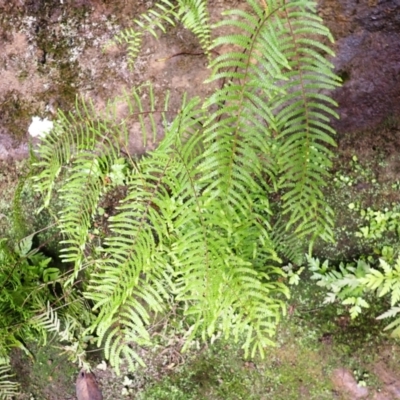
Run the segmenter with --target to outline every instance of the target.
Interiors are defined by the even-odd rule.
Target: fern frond
[[[96,271],[92,274],[85,296],[95,303],[94,309],[98,309],[98,318],[93,325],[99,337],[99,342],[103,341],[106,353],[115,365],[119,368],[119,357],[124,354],[139,360],[127,343],[141,345],[149,343],[149,336],[146,328],[150,320],[150,312],[156,313],[164,310],[164,304],[169,295],[168,283],[171,279],[172,271],[165,257],[173,230],[173,211],[176,206],[171,198],[172,181],[176,181],[178,156],[175,149],[177,135],[187,135],[199,119],[194,108],[198,101],[195,99],[184,108],[184,114],[179,116],[167,129],[166,136],[157,149],[148,156],[144,157],[129,179],[127,196],[119,208],[119,213],[110,219],[110,228],[114,235],[106,239],[104,246],[104,257],[96,262]]]
[[[19,390],[19,385],[14,381],[10,380],[14,375],[10,373],[10,366],[8,360],[0,358],[0,400],[10,400],[14,399],[17,394],[18,396]]]
[[[225,14],[229,18],[219,24],[234,33],[217,38],[209,48],[208,17],[205,0],[181,0],[173,4],[165,0],[157,8],[144,15],[137,24],[141,30],[155,34],[177,18],[196,33],[205,50],[223,46],[229,50],[211,62],[212,80],[223,83],[199,108],[199,99],[185,100],[172,122],[166,117],[167,105],[160,111],[151,88],[145,105],[141,92],[135,91],[126,98],[130,114],[123,120],[115,120],[112,107],[103,117],[75,117],[79,131],[58,128],[42,145],[42,157],[38,164],[45,169],[36,179],[37,189],[50,197],[57,174],[64,168],[60,192],[63,203],[59,224],[65,239],[64,259],[75,263],[75,272],[87,265],[83,296],[94,305],[95,320],[89,320],[89,332],[96,332],[112,364],[119,368],[122,356],[132,365],[140,360],[134,348],[150,343],[149,326],[155,314],[163,312],[170,301],[180,302],[190,327],[186,336],[189,342],[193,337],[211,338],[217,331],[237,339],[245,334],[245,354],[263,353],[285,308],[284,298],[289,295],[288,288],[280,282],[280,252],[293,258],[298,255],[291,245],[306,235],[330,237],[333,218],[320,189],[330,164],[333,131],[329,126],[330,118],[335,116],[334,103],[326,93],[337,85],[337,80],[323,54],[329,50],[317,40],[331,36],[313,13],[313,3],[307,0],[288,2],[281,0],[248,0],[250,11],[235,10]],[[144,143],[151,137],[154,144],[163,134],[163,139],[154,151],[149,151],[131,165],[123,182],[128,192],[107,226],[111,234],[102,241],[94,254],[87,258],[85,251],[94,213],[100,198],[108,190],[104,182],[128,145],[129,128],[133,123],[142,129]],[[132,37],[135,49],[141,37]],[[51,314],[46,317],[55,323]]]
[[[32,323],[35,327],[39,327],[49,332],[60,333],[60,321],[58,317],[57,312],[54,311],[49,302],[48,302],[46,306],[46,311],[43,313],[35,317],[31,321],[31,325]]]
[[[105,190],[105,177],[110,173],[111,169],[110,161],[115,160],[116,156],[112,143],[106,141],[107,145],[102,148],[102,157],[100,158],[92,151],[83,151],[77,154],[72,165],[72,173],[63,188],[59,189],[61,199],[65,202],[66,206],[60,211],[59,227],[61,231],[66,237],[62,242],[65,246],[62,250],[62,257],[64,261],[74,263],[77,272],[82,266],[83,254],[88,238],[89,230],[92,224],[92,219],[101,196]]]
[[[140,29],[130,28],[122,30],[119,34],[114,37],[113,42],[127,45],[127,50],[129,63],[132,67],[139,53],[144,34],[148,32],[156,38],[158,38],[157,29],[163,32],[166,32],[165,23],[174,26],[176,18],[178,15],[178,7],[176,4],[172,4],[169,0],[159,0],[156,4],[149,12],[142,14],[139,18],[134,20],[134,24]]]
[[[295,1],[286,5],[284,10],[285,22],[284,34],[288,36],[285,51],[290,66],[285,74],[286,82],[282,85],[286,92],[273,105],[279,124],[279,134],[278,139],[281,143],[279,157],[281,168],[280,187],[286,192],[283,196],[283,213],[289,215],[288,227],[295,225],[296,231],[304,235],[312,235],[313,241],[318,235],[332,240],[333,213],[325,201],[321,189],[325,186],[327,177],[331,164],[332,153],[329,148],[336,145],[331,135],[335,132],[329,125],[330,117],[338,117],[333,108],[337,105],[326,93],[339,85],[337,76],[332,72],[333,66],[327,59],[321,56],[321,52],[332,56],[332,51],[320,41],[320,37],[331,38],[328,29],[324,27],[320,18],[309,12],[314,4],[306,1]]]
[[[333,54],[330,50],[318,40],[318,36],[331,37],[320,18],[313,14],[315,7],[313,2],[302,0],[287,3],[283,1],[266,1],[263,9],[258,1],[249,0],[253,14],[238,10],[226,13],[230,18],[219,25],[233,26],[238,33],[216,39],[214,46],[230,44],[235,49],[216,58],[212,64],[213,72],[212,80],[223,79],[226,85],[210,98],[205,106],[219,108],[207,125],[207,143],[216,142],[208,148],[207,158],[212,160],[208,178],[227,192],[240,193],[243,201],[249,191],[239,182],[258,182],[266,175],[273,186],[283,191],[283,214],[287,214],[287,228],[294,226],[298,235],[312,235],[313,239],[319,236],[332,238],[333,215],[323,196],[321,189],[325,184],[332,154],[329,148],[335,144],[331,136],[335,132],[329,125],[329,117],[337,117],[333,109],[335,103],[325,92],[338,86],[338,78],[332,73],[332,66],[320,53]],[[266,186],[260,187],[256,191],[273,192]],[[215,166],[220,166],[219,175],[220,179],[216,179]],[[262,158],[269,161],[261,163]]]
[[[36,190],[46,195],[45,206],[49,205],[50,198],[57,177],[63,166],[68,165],[67,175],[63,177],[63,185],[58,188],[59,198],[64,206],[59,213],[58,227],[65,238],[62,242],[65,246],[62,251],[62,260],[74,263],[76,273],[81,269],[84,257],[85,247],[88,241],[89,230],[92,225],[92,220],[100,199],[108,191],[107,177],[112,173],[113,165],[121,156],[121,145],[124,150],[128,147],[128,125],[138,121],[142,128],[144,145],[148,139],[147,135],[154,140],[157,136],[157,125],[153,115],[155,111],[155,101],[151,88],[147,93],[147,98],[150,103],[150,112],[143,113],[142,92],[134,90],[122,98],[129,103],[129,113],[125,120],[117,122],[114,115],[114,103],[110,104],[106,111],[99,118],[82,100],[80,112],[76,115],[70,114],[67,118],[62,114],[54,132],[44,139],[39,150],[40,160],[35,166],[43,171],[33,178]],[[143,114],[147,114],[146,122]]]
[[[126,28],[113,38],[113,42],[127,45],[127,50],[129,63],[132,67],[139,53],[143,38],[146,32],[157,38],[159,37],[158,31],[166,33],[166,25],[175,26],[177,21],[180,21],[186,28],[194,33],[198,39],[202,48],[207,55],[209,55],[209,48],[211,44],[211,29],[207,4],[207,0],[179,0],[174,4],[168,0],[159,0],[155,6],[146,13],[142,14],[139,18],[134,20],[135,28]]]
[[[199,40],[201,46],[207,55],[209,55],[209,50],[211,43],[211,31],[209,15],[207,7],[207,0],[179,0],[179,9],[178,16],[186,28],[194,33]]]
[[[36,190],[44,196],[44,207],[48,207],[57,178],[60,174],[63,166],[68,165],[73,159],[74,155],[82,149],[88,148],[93,150],[96,145],[96,123],[97,117],[92,103],[77,99],[76,104],[76,114],[71,113],[65,114],[59,109],[54,129],[45,137],[42,140],[38,152],[38,161],[32,165],[40,171],[37,175],[33,177],[35,191]]]
[[[129,65],[132,66],[138,55],[140,51],[143,38],[143,32],[137,31],[133,28],[126,28],[113,38],[113,42],[120,44],[126,45],[126,49],[128,56],[129,61]]]
[[[304,257],[304,244],[302,240],[293,232],[292,232],[287,229],[285,220],[281,216],[277,221],[273,223],[273,231],[271,235],[271,238],[276,247],[277,252],[280,256],[293,263],[297,265],[302,265]]]

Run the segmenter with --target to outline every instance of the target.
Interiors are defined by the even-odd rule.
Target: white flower
[[[96,368],[103,371],[106,371],[107,367],[107,365],[105,361],[104,360],[99,364],[98,364]]]
[[[46,118],[42,120],[40,117],[32,117],[32,121],[28,129],[28,133],[33,137],[36,137],[43,138],[52,130],[54,123]]]

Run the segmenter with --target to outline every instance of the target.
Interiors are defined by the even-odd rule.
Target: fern
[[[132,28],[125,29],[115,36],[114,42],[127,45],[127,51],[131,65],[132,65],[140,50],[144,33],[148,32],[157,38],[158,36],[156,31],[157,27],[161,31],[165,32],[164,24],[167,23],[171,25],[175,25],[175,18],[177,10],[177,6],[172,4],[169,0],[161,0],[148,13],[142,14],[140,18],[134,21],[138,27],[139,31]]]
[[[62,283],[65,278],[61,276],[59,269],[48,265],[52,261],[35,249],[31,249],[33,234],[12,245],[12,242],[5,239],[0,239],[0,311],[2,318],[0,324],[0,399],[10,399],[17,393],[18,385],[10,379],[9,353],[12,348],[18,348],[25,352],[28,356],[33,357],[25,344],[33,341],[38,345],[45,345],[49,334],[57,334],[61,341],[67,341],[75,346],[68,351],[72,359],[77,360],[84,352],[84,346],[82,335],[85,327],[89,325],[93,318],[82,298],[76,295],[76,290],[71,290],[58,297],[55,292],[54,285]],[[47,310],[43,311],[47,303]],[[58,312],[54,311],[58,307]]]
[[[338,84],[338,79],[332,72],[332,66],[320,53],[333,54],[330,50],[318,40],[317,36],[332,38],[320,19],[308,10],[314,9],[314,4],[308,1],[278,2],[267,2],[266,10],[256,1],[249,1],[253,11],[252,15],[238,10],[227,13],[236,20],[224,21],[218,25],[238,27],[242,33],[215,39],[214,46],[230,43],[235,46],[235,51],[220,55],[212,64],[214,72],[212,80],[224,78],[227,84],[210,98],[208,106],[221,105],[219,112],[213,114],[210,129],[210,141],[217,135],[224,135],[235,152],[227,151],[232,160],[227,160],[229,177],[221,175],[221,181],[238,183],[241,175],[249,183],[249,176],[257,177],[262,170],[282,192],[282,213],[288,215],[287,227],[296,226],[296,231],[301,235],[311,234],[332,238],[333,215],[323,198],[322,188],[331,165],[331,153],[327,146],[335,145],[331,135],[334,131],[328,124],[329,116],[337,116],[331,107],[336,103],[320,91],[334,89]],[[214,145],[210,150],[219,158],[224,153]],[[248,177],[242,174],[242,165],[251,166]],[[267,165],[261,165],[260,154],[267,160]],[[241,188],[231,186],[234,193]],[[221,140],[220,144],[229,145]]]
[[[211,32],[209,16],[207,6],[207,2],[204,0],[179,0],[179,11],[178,16],[185,28],[193,32],[197,37],[202,48],[208,56],[210,54],[209,50],[211,43]]]
[[[57,188],[60,202],[66,205],[58,215],[59,228],[65,236],[65,245],[63,257],[65,261],[74,263],[77,271],[80,269],[93,214],[96,210],[100,197],[110,189],[108,179],[115,171],[114,167],[119,162],[121,155],[121,150],[127,151],[127,123],[132,121],[122,121],[118,130],[118,135],[114,135],[116,122],[111,120],[113,113],[113,105],[108,108],[101,119],[96,116],[91,106],[83,103],[78,103],[76,116],[71,113],[67,116],[60,112],[58,122],[55,129],[44,140],[38,152],[40,159],[34,166],[43,170],[33,178],[35,189],[44,196],[44,207],[49,207],[51,197],[54,192],[55,183],[64,165],[68,165],[70,174],[62,178],[63,185]],[[156,123],[153,115],[149,115],[147,127],[142,114],[143,106],[139,91],[135,91],[123,97],[131,108],[131,115],[136,115],[143,132],[143,145],[149,140],[146,130],[150,128],[151,140],[155,140],[157,133]],[[154,109],[154,97],[151,89],[147,94],[151,102],[150,109]]]
[[[0,399],[12,399],[18,393],[18,385],[11,378],[9,360],[9,352],[11,348],[17,347],[30,354],[25,345],[25,341],[33,340],[41,342],[45,335],[39,326],[29,323],[35,316],[37,304],[41,304],[51,297],[50,292],[46,289],[41,291],[41,280],[48,267],[49,259],[31,249],[33,235],[31,235],[16,243],[13,250],[11,243],[5,239],[0,239],[0,312],[2,316],[0,324]]]
[[[14,377],[10,372],[9,360],[0,357],[0,400],[9,400],[14,399],[19,392],[19,386],[13,381],[9,379]]]
[[[205,54],[210,55],[209,50],[211,42],[211,31],[206,0],[180,0],[176,3],[173,3],[168,0],[160,0],[149,12],[142,14],[139,18],[134,20],[135,28],[131,27],[123,30],[113,39],[113,42],[126,45],[130,65],[133,66],[134,62],[139,54],[143,38],[145,33],[149,33],[156,38],[160,37],[157,31],[166,32],[166,25],[175,26],[177,21],[180,21],[185,27],[196,35]]]
[[[324,303],[332,303],[338,300],[342,302],[342,304],[351,306],[349,311],[352,318],[355,318],[361,314],[363,308],[369,308],[369,304],[366,300],[365,285],[360,283],[370,275],[371,269],[369,264],[362,260],[358,260],[357,264],[349,263],[340,263],[338,270],[330,267],[327,259],[321,266],[318,259],[315,259],[307,255],[307,261],[310,269],[313,273],[311,279],[316,280],[319,286],[326,288],[327,294]]]
[[[135,58],[143,33],[147,30],[153,34],[178,20],[195,33],[210,59],[211,81],[223,83],[203,104],[197,99],[183,99],[179,110],[168,110],[168,95],[163,99],[154,95],[151,87],[137,89],[113,102],[105,113],[98,115],[83,102],[78,103],[76,112],[68,115],[60,114],[55,130],[41,142],[37,167],[40,171],[34,179],[35,188],[44,196],[44,207],[50,207],[57,187],[61,204],[55,215],[63,238],[63,260],[74,264],[74,272],[63,281],[65,288],[72,289],[79,272],[84,278],[83,297],[93,304],[94,319],[89,319],[89,333],[95,333],[112,363],[118,368],[123,358],[132,366],[141,361],[135,349],[151,343],[149,329],[156,314],[165,312],[170,305],[180,303],[187,323],[186,348],[194,337],[208,339],[218,332],[242,341],[246,354],[264,353],[266,345],[271,345],[277,323],[286,311],[285,301],[290,291],[281,281],[280,254],[297,261],[299,240],[332,237],[332,213],[321,192],[330,166],[330,146],[334,145],[329,119],[336,116],[328,92],[339,84],[331,65],[323,56],[332,52],[321,42],[332,37],[315,14],[315,3],[305,0],[292,1],[248,1],[248,11],[232,10],[216,28],[226,28],[234,34],[217,37],[212,43],[205,0],[181,0],[174,4],[164,0],[135,23],[142,31],[126,31],[115,40],[131,41],[130,57]],[[127,193],[108,222],[106,236],[93,244],[92,235],[96,212],[102,199],[117,186],[116,180],[109,184],[116,165],[125,165],[122,182]],[[141,126],[144,144],[158,141],[156,149],[134,159],[129,152],[129,127]],[[49,307],[40,317],[41,325],[48,329],[58,326],[55,315]],[[122,121],[116,118],[113,107],[122,100],[128,104],[129,113]],[[229,50],[212,60],[213,50],[226,45]]]
[[[362,314],[362,308],[367,308],[371,305],[365,300],[367,295],[375,294],[378,298],[390,297],[390,301],[391,308],[377,317],[377,319],[381,319],[392,318],[397,316],[400,310],[399,304],[400,300],[400,257],[398,257],[393,267],[383,259],[379,259],[379,266],[375,266],[362,260],[358,260],[357,265],[340,263],[339,270],[330,269],[326,260],[321,266],[319,260],[311,257],[307,257],[310,270],[314,272],[312,279],[317,280],[317,284],[327,289],[328,291],[325,303],[329,303],[339,300],[345,305],[350,305],[350,314],[353,319]],[[389,325],[385,327],[385,330],[392,330],[392,336],[398,337],[400,334],[400,319],[398,316]]]
[[[390,295],[390,302],[391,308],[376,318],[379,319],[383,319],[397,317],[389,325],[385,327],[385,330],[392,330],[392,336],[396,337],[400,337],[400,318],[396,316],[400,310],[399,306],[400,298],[400,255],[393,266],[389,265],[384,259],[380,259],[380,266],[381,270],[372,268],[370,274],[361,280],[360,284],[363,285],[370,290],[375,291],[378,297]]]

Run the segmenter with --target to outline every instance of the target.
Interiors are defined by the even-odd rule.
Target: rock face
[[[339,133],[345,133],[373,127],[388,118],[395,117],[400,117],[400,0],[319,0],[319,13],[332,32],[336,40],[336,57],[333,61],[337,72],[342,78],[344,82],[344,86],[336,91],[335,97],[339,104],[339,112],[342,118],[335,124]]]
[[[143,50],[133,69],[128,68],[126,52],[115,46],[104,50],[107,43],[139,14],[146,11],[155,1],[137,0],[133,1],[119,0],[72,0],[56,2],[49,0],[0,0],[0,129],[0,159],[19,158],[27,154],[26,131],[32,116],[51,117],[54,105],[65,111],[73,108],[76,93],[93,100],[97,108],[101,109],[108,99],[140,82],[151,81],[159,91],[164,92],[169,88],[175,95],[171,98],[179,98],[182,92],[187,91],[191,94],[206,95],[210,89],[201,84],[209,75],[204,57],[179,57],[168,59],[172,55],[184,51],[189,53],[198,50],[198,40],[180,27],[172,29],[158,41],[147,37]],[[400,117],[400,0],[319,0],[319,12],[337,40],[336,45],[337,57],[333,60],[338,74],[343,78],[344,84],[335,94],[341,119],[334,122],[339,135],[373,127],[389,117]],[[209,0],[212,20],[218,19],[222,10],[243,5],[244,0]],[[136,142],[132,146],[135,151],[142,151]],[[179,108],[179,104],[173,104],[173,108]]]

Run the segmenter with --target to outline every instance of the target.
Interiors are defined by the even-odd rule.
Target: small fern
[[[390,330],[393,337],[400,337],[400,318],[398,315],[400,311],[400,257],[399,255],[393,266],[388,263],[383,259],[380,259],[380,266],[381,270],[377,269],[371,269],[370,273],[365,278],[361,280],[360,284],[363,285],[370,290],[375,291],[378,297],[390,296],[390,304],[391,308],[376,318],[379,319],[383,319],[396,317],[389,325],[385,327],[385,330]]]
[[[151,34],[156,38],[158,37],[156,29],[158,29],[165,33],[165,23],[175,26],[175,19],[178,8],[168,0],[162,0],[156,4],[155,7],[147,13],[141,15],[139,19],[135,19],[134,22],[137,27],[136,29],[130,28],[125,29],[113,38],[113,42],[126,45],[130,64],[132,66],[139,53],[144,34],[147,32]]]
[[[324,303],[332,303],[338,300],[344,305],[350,305],[349,311],[352,318],[356,318],[363,312],[363,308],[370,308],[370,300],[367,301],[367,296],[371,297],[373,295],[379,298],[389,297],[389,301],[391,308],[377,317],[377,319],[383,319],[396,317],[384,330],[392,330],[392,336],[396,337],[400,337],[400,317],[396,316],[400,313],[400,255],[393,266],[383,259],[379,259],[379,265],[372,265],[368,262],[359,259],[356,265],[349,263],[347,264],[341,263],[338,270],[329,268],[328,260],[321,265],[318,259],[307,257],[310,270],[313,271],[312,279],[316,280],[318,285],[327,289],[327,295]]]
[[[63,282],[67,278],[60,275],[60,269],[49,265],[51,260],[32,247],[33,234],[14,244],[6,239],[0,239],[0,312],[2,316],[0,324],[0,399],[12,399],[19,387],[11,378],[9,360],[9,353],[12,348],[18,348],[25,352],[28,356],[33,357],[26,345],[33,341],[38,345],[46,345],[49,334],[57,334],[61,341],[67,341],[71,345],[68,352],[72,360],[78,360],[84,352],[85,345],[82,338],[83,331],[89,325],[93,318],[92,314],[82,298],[76,295],[76,290],[72,289],[64,292],[62,296],[56,296],[55,285]],[[47,310],[43,311],[47,303]],[[54,311],[58,307],[58,312]]]

